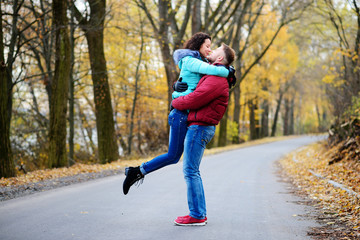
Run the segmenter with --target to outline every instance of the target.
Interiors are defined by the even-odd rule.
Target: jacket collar
[[[199,51],[187,49],[178,49],[174,51],[173,58],[176,65],[180,62],[181,59],[187,56],[191,56],[199,59],[202,60],[201,56],[199,52]]]

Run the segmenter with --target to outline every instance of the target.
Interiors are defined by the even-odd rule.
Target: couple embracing
[[[234,74],[235,70],[229,65],[234,61],[235,51],[223,43],[219,48],[211,51],[211,37],[207,34],[200,32],[193,35],[184,45],[184,49],[179,49],[174,52],[174,60],[180,69],[180,74],[179,79],[174,85],[174,90],[172,97],[171,111],[168,117],[170,127],[168,152],[138,166],[126,168],[125,173],[126,177],[123,184],[123,192],[126,195],[133,184],[142,179],[148,174],[168,165],[177,163],[183,153],[183,172],[187,187],[187,196],[189,211],[189,215],[179,217],[175,220],[175,224],[184,226],[199,225],[205,225],[207,221],[205,196],[199,168],[204,151],[207,145],[213,137],[215,133],[215,126],[219,123],[225,112],[228,104],[229,94],[229,90],[235,83],[236,79]]]

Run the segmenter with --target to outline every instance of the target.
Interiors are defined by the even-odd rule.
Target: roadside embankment
[[[305,193],[307,197],[315,201],[321,213],[318,220],[326,227],[316,229],[309,234],[318,239],[360,239],[360,162],[354,159],[348,158],[329,165],[329,162],[338,151],[338,145],[329,149],[325,142],[320,142],[300,149],[288,155],[280,161],[280,165],[286,173],[292,180],[294,184],[300,192]]]

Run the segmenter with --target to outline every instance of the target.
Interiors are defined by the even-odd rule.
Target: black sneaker
[[[125,169],[125,173],[126,177],[123,184],[123,191],[125,195],[127,194],[131,186],[135,183],[144,178],[144,175],[141,173],[140,168],[141,167],[130,167]]]

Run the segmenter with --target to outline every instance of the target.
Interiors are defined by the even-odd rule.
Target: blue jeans
[[[170,126],[169,141],[169,145],[168,152],[162,155],[156,157],[148,162],[142,163],[140,167],[140,171],[145,175],[149,173],[171,164],[176,164],[179,160],[183,152],[184,148],[184,141],[187,130],[187,121],[188,111],[181,111],[174,108],[170,113],[168,117],[168,121]]]
[[[201,219],[206,218],[206,209],[205,196],[202,181],[200,174],[199,168],[203,154],[207,144],[211,141],[215,133],[215,126],[208,126],[192,125],[188,127],[185,139],[184,146],[184,151],[183,168],[184,176],[187,186],[187,196],[190,213],[189,215],[194,218]]]

